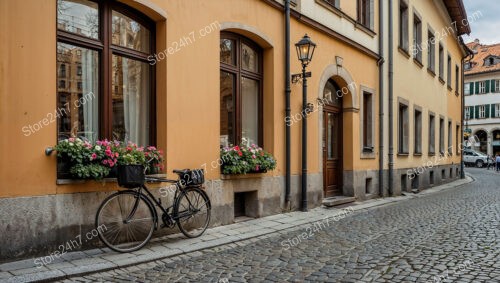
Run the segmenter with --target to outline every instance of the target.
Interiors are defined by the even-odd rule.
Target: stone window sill
[[[424,67],[422,63],[421,63],[419,59],[415,58],[413,60],[416,65],[420,68],[422,69]]]
[[[246,174],[237,174],[233,175],[229,174],[221,174],[220,177],[221,180],[229,180],[246,179],[261,178],[267,176],[267,173],[250,173]]]
[[[103,178],[102,180],[96,181],[98,180],[86,179],[59,179],[59,177],[56,181],[57,186],[58,185],[67,185],[78,184],[82,184],[90,182],[112,183],[116,183],[118,179],[114,178]],[[152,175],[147,175],[147,177],[154,177],[165,178],[168,176],[165,174],[154,174]]]
[[[411,57],[407,50],[403,49],[402,47],[398,47],[398,51],[404,56],[408,59],[412,58]]]

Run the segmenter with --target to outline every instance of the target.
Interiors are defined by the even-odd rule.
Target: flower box
[[[54,147],[58,155],[58,163],[57,165],[58,179],[88,179],[101,180],[105,178],[117,178],[119,174],[118,169],[118,165],[139,165],[146,169],[151,174],[158,174],[163,168],[164,159],[161,150],[157,150],[154,146],[141,147],[131,142],[111,141],[106,140],[91,142],[77,138],[70,138],[62,140]],[[136,182],[133,186],[137,186],[141,182]],[[144,176],[144,170],[141,175]]]
[[[221,173],[224,175],[230,175],[264,173],[275,169],[277,164],[275,158],[269,153],[265,152],[262,148],[255,145],[248,146],[240,145],[241,146],[228,147],[222,148],[220,153],[222,162],[221,169]]]

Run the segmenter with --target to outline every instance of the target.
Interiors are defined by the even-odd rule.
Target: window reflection
[[[247,45],[243,43],[242,46],[242,60],[241,58],[242,64],[242,68],[245,70],[254,72],[258,72],[258,56],[257,52]]]
[[[253,144],[258,144],[259,142],[259,85],[258,81],[250,79],[243,77],[242,80],[242,143],[249,146]]]
[[[118,140],[129,141],[133,141],[141,145],[145,145],[149,144],[149,111],[150,99],[149,95],[150,91],[150,69],[147,63],[138,61],[115,55],[112,56],[112,69],[113,73],[112,82],[113,119],[112,130],[113,138]]]
[[[97,3],[85,0],[65,0],[57,2],[57,25],[58,29],[77,34],[83,36],[98,39],[99,35],[99,28],[98,5]]]
[[[220,61],[224,63],[234,65],[235,63],[235,58],[234,41],[229,39],[221,39],[220,42]]]
[[[142,25],[128,17],[118,12],[114,11],[112,13],[112,42],[113,44],[125,47],[139,51],[147,53],[150,49],[150,31]]]
[[[235,91],[234,86],[234,75],[227,72],[221,71],[220,74],[220,89],[221,87],[220,96],[220,133],[221,145],[225,146],[229,146],[230,144],[234,144],[234,105],[233,96]]]
[[[54,114],[58,119],[59,140],[71,137],[77,137],[92,140],[96,140],[98,133],[98,77],[99,73],[98,66],[98,53],[95,51],[63,43],[57,43],[57,63],[59,67],[58,86],[58,107]],[[77,75],[79,66],[81,70],[81,76]]]

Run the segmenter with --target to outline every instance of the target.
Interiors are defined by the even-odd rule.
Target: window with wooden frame
[[[373,94],[367,91],[363,91],[362,104],[363,102],[362,115],[362,130],[363,152],[368,153],[373,152],[373,137],[374,125],[373,123],[374,119],[373,98]]]
[[[448,120],[448,148],[447,150],[449,155],[453,155],[453,151],[452,136],[452,121],[450,120]]]
[[[400,0],[399,3],[400,4],[399,11],[399,47],[405,51],[408,52],[409,47],[408,20],[409,22],[408,11],[408,5],[406,1],[404,0]]]
[[[435,71],[435,45],[436,39],[433,31],[432,31],[429,26],[428,33],[428,39],[427,44],[428,52],[428,69],[434,73]]]
[[[144,15],[116,1],[64,0],[57,0],[57,64],[67,64],[68,80],[74,82],[71,87],[58,91],[57,97],[59,113],[58,122],[58,139],[77,137],[93,141],[104,138],[135,142],[141,145],[156,144],[155,109],[155,94],[154,66],[148,64],[147,57],[154,53],[154,23]]]
[[[220,39],[220,142],[221,146],[237,145],[241,144],[250,145],[254,144],[262,146],[263,142],[262,129],[262,104],[263,99],[262,92],[263,71],[262,60],[262,50],[258,45],[245,37],[233,33],[223,32]]]
[[[324,0],[324,1],[338,9],[340,9],[340,0]]]
[[[439,78],[442,80],[444,80],[444,49],[442,45],[443,44],[439,44]]]
[[[417,155],[422,153],[422,113],[420,109],[415,109],[414,114],[414,154],[418,154]]]
[[[430,114],[429,117],[429,128],[428,126],[429,132],[429,136],[428,134],[429,140],[429,151],[428,149],[429,155],[434,155],[435,153],[435,116],[432,114]]]
[[[406,105],[401,103],[399,104],[398,127],[398,153],[401,154],[405,155],[409,153],[408,147],[409,139],[409,125],[408,105]]]
[[[362,24],[364,26],[368,28],[373,30],[374,28],[373,24],[374,16],[374,9],[373,4],[374,6],[373,0],[358,0],[358,22]]]
[[[439,123],[439,152],[441,156],[443,156],[445,152],[444,133],[445,129],[444,128],[444,119],[442,118],[440,118]]]
[[[452,60],[450,55],[448,52],[447,61],[447,85],[451,90],[452,84]]]
[[[414,58],[415,59],[420,63],[422,63],[422,52],[423,54],[422,45],[422,22],[418,15],[415,12],[413,15],[413,45],[412,50]]]

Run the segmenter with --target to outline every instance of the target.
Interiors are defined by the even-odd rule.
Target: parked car
[[[464,150],[464,163],[469,166],[475,166],[479,168],[481,168],[488,164],[488,162],[491,162],[491,160],[488,160],[488,158],[486,154],[472,150]]]

